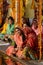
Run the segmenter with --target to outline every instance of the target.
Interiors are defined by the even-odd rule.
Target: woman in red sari
[[[22,29],[26,37],[26,45],[28,42],[28,44],[32,49],[33,47],[36,48],[34,46],[38,47],[37,46],[38,41],[37,36],[33,29],[30,27],[29,27],[25,24],[23,24],[23,28]],[[35,43],[35,41],[36,41],[36,42]]]

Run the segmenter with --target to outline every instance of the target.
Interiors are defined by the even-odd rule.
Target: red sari
[[[17,47],[20,47],[18,48],[22,47],[23,42],[22,35],[20,35],[20,34],[16,32],[14,36],[14,40],[16,43]]]
[[[6,51],[6,54],[10,56],[11,56],[14,51],[14,46],[9,46]],[[7,65],[15,65],[10,58],[7,58],[5,61]]]
[[[26,36],[25,44],[31,47],[33,50],[37,48],[35,47],[38,47],[38,41],[36,33],[32,30],[33,29],[29,27],[25,27],[24,29],[23,27],[23,31]]]

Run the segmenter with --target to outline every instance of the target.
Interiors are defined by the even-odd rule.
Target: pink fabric
[[[15,43],[16,41],[17,47],[21,48],[19,47],[21,47],[23,43],[22,36],[21,37],[19,33],[15,33],[14,38]]]
[[[36,30],[33,25],[32,28],[36,34],[37,35],[41,34],[40,33],[40,30],[37,28]]]
[[[11,56],[14,51],[14,46],[9,46],[6,51],[6,54],[10,56],[10,54]]]

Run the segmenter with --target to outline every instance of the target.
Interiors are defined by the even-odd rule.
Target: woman
[[[23,24],[23,28],[22,29],[25,35],[26,39],[26,45],[29,45],[32,49],[33,47],[36,48],[33,46],[38,44],[37,43],[38,42],[37,39],[37,37],[36,33],[32,30],[33,29],[29,27],[25,24]],[[36,42],[35,41],[36,39]],[[37,47],[38,46],[36,46],[36,47]],[[33,50],[34,50],[35,49],[33,49]]]
[[[23,25],[22,29],[26,37],[27,37],[27,35],[33,30],[29,27],[28,27],[26,23],[24,24]]]
[[[6,34],[13,34],[14,32],[14,27],[15,29],[14,24],[14,19],[10,16],[8,19],[9,23],[8,21],[7,31],[6,29]]]
[[[20,28],[16,28],[16,30],[14,36],[14,40],[19,48],[19,45],[21,47],[25,39],[25,36],[23,32]]]
[[[24,35],[21,29],[17,28],[15,30],[14,38],[13,38],[16,43],[17,46],[16,47],[12,46],[9,46],[7,50],[6,49],[6,54],[10,56],[13,55],[19,57],[17,58],[22,58],[23,56],[22,52],[22,48],[23,42],[25,39]],[[11,59],[10,60],[9,58],[5,60],[7,65],[14,65],[14,63],[13,63]],[[18,62],[15,63],[15,64],[20,65],[22,65]],[[22,35],[23,35],[23,36],[22,37]]]

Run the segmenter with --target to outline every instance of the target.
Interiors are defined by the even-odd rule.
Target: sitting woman
[[[14,19],[10,16],[8,19],[9,23],[8,21],[7,31],[6,29],[6,34],[13,34],[14,32],[14,27],[15,29],[14,24]]]
[[[13,38],[16,43],[17,47],[12,46],[8,47],[7,51],[6,49],[6,54],[10,56],[13,55],[19,57],[17,58],[22,58],[22,54],[23,56],[22,52],[22,48],[23,42],[25,39],[24,35],[21,29],[17,28],[16,27]],[[14,63],[10,60],[12,59],[7,58],[9,59],[6,59],[6,64],[9,65],[14,65]],[[20,65],[18,62],[15,64],[19,65]],[[22,32],[22,33],[21,34],[21,32]]]
[[[1,39],[4,38],[8,37],[8,34],[14,34],[14,30],[15,28],[14,24],[14,20],[11,16],[8,18],[6,18],[6,22],[3,27],[3,29],[0,36]],[[9,21],[9,22],[8,23],[8,21]],[[5,34],[7,35],[4,35]]]
[[[14,27],[15,29],[14,24],[14,20],[11,16],[8,18],[6,18],[6,22],[3,27],[3,29],[1,33],[4,34],[13,34],[14,32]]]
[[[16,43],[18,48],[23,48],[22,47],[23,43],[24,42],[26,38],[23,32],[20,28],[16,28],[16,30],[14,36],[14,40]],[[19,47],[19,46],[20,46],[21,47]]]
[[[38,41],[37,36],[33,29],[29,27],[25,24],[23,24],[23,28],[22,29],[26,38],[26,44],[27,44],[34,50],[36,49],[33,49],[37,47],[37,46]],[[36,47],[33,46],[35,46],[36,44]],[[36,42],[35,43],[35,41],[36,41]]]
[[[22,29],[26,37],[27,37],[27,35],[33,30],[29,27],[28,27],[26,23],[24,24],[23,25]]]

